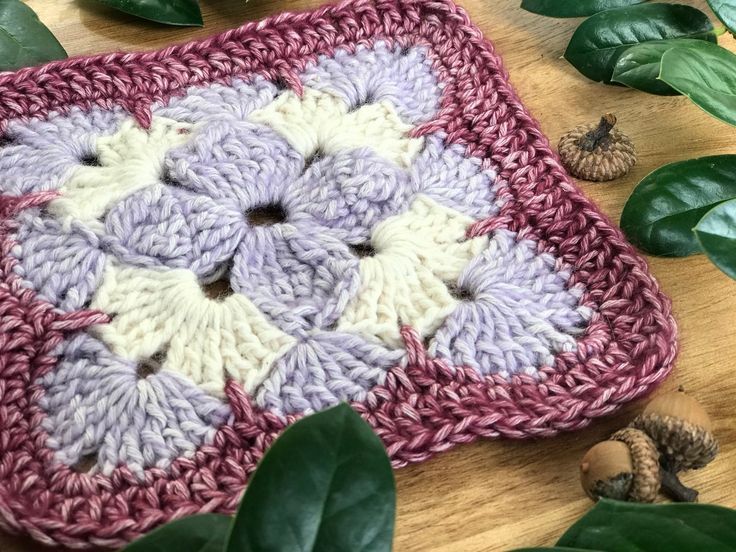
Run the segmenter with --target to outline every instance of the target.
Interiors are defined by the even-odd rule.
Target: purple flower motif
[[[389,46],[384,42],[377,42],[370,47],[358,46],[355,51],[337,50],[332,57],[321,56],[316,64],[307,68],[302,76],[302,81],[306,87],[329,93],[342,99],[351,111],[366,103],[386,102],[391,104],[406,123],[415,124],[429,120],[434,116],[439,107],[441,88],[426,56],[425,47],[413,47],[405,49],[400,46]]]
[[[369,149],[363,148],[325,156],[314,161],[300,179],[289,184],[283,201],[292,221],[314,221],[335,237],[349,244],[361,244],[368,241],[372,230],[379,222],[406,209],[411,191],[407,172],[388,161],[383,160]]]
[[[360,401],[365,399],[369,390],[383,383],[387,371],[398,363],[403,356],[403,350],[390,350],[374,342],[369,341],[358,335],[339,332],[326,332],[317,334],[302,341],[276,362],[269,377],[256,392],[256,403],[261,407],[280,414],[299,413],[309,413],[321,410],[342,401]]]
[[[0,194],[16,195],[61,188],[77,166],[96,163],[96,143],[101,136],[113,134],[124,117],[122,110],[106,110],[94,108],[84,112],[77,107],[64,114],[55,114],[44,120],[34,120],[27,122],[11,121],[4,135],[0,137]]]
[[[530,240],[517,241],[515,233],[499,230],[492,238],[487,249],[471,262],[457,281],[458,293],[467,297],[445,321],[436,333],[429,347],[430,353],[447,360],[450,364],[471,366],[483,374],[499,374],[507,377],[517,374],[535,375],[540,367],[553,365],[555,353],[575,350],[576,344],[575,336],[583,331],[591,314],[588,308],[579,305],[582,288],[568,288],[569,271],[559,268],[553,255],[536,252],[536,243]]]
[[[64,311],[71,311],[83,308],[88,303],[101,281],[104,269],[105,255],[101,250],[98,237],[81,223],[70,221],[68,225],[63,225],[54,219],[42,217],[40,209],[32,209],[19,214],[19,226],[14,238],[17,244],[10,252],[18,261],[14,268],[15,273],[21,277],[24,284],[38,293],[40,297]]]
[[[154,116],[170,118],[181,122],[198,123],[226,120],[233,120],[244,121],[250,113],[265,106],[274,100],[279,91],[277,86],[261,77],[257,77],[248,82],[235,78],[228,84],[210,84],[205,86],[189,88],[182,97],[171,99],[166,105],[154,106],[152,110]]]
[[[83,460],[87,455],[95,454],[100,470],[108,476],[119,465],[125,465],[140,477],[148,467],[166,468],[175,458],[194,454],[198,447],[213,438],[217,428],[231,415],[227,406],[176,374],[163,371],[146,376],[140,373],[137,364],[113,355],[103,343],[84,334],[79,334],[62,345],[57,368],[44,377],[41,382],[46,390],[39,403],[47,414],[43,421],[43,427],[49,434],[47,445],[56,451],[57,458],[65,464],[73,465]]]
[[[145,267],[165,266],[171,268],[187,268],[203,279],[215,274],[221,266],[229,262],[244,234],[244,218],[232,201],[216,201],[206,196],[198,195],[181,188],[161,185],[152,187],[133,193],[115,205],[107,215],[105,221],[106,236],[104,243],[106,249],[126,264]]]

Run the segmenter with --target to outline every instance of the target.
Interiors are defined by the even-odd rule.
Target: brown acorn
[[[674,500],[693,502],[697,497],[697,491],[684,486],[676,475],[680,471],[701,468],[710,463],[718,453],[718,444],[712,432],[712,423],[706,412],[697,401],[680,390],[658,396],[650,402],[642,413],[630,425],[647,433],[656,444],[660,454],[660,461],[663,472],[663,488]]]
[[[581,461],[580,468],[581,483],[587,495],[594,500],[602,498],[640,502],[654,502],[660,486],[659,457],[655,445],[647,435],[635,429],[627,428],[613,434],[610,440],[598,443],[589,450]]]
[[[617,121],[616,117],[612,114],[605,114],[598,124],[592,124],[580,125],[562,136],[558,146],[558,150],[562,163],[572,176],[585,180],[598,182],[609,181],[626,175],[636,163],[637,159],[635,148],[629,137],[614,127]]]

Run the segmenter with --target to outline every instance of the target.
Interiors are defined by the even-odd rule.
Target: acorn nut
[[[579,126],[562,136],[558,146],[558,150],[562,163],[572,176],[585,180],[599,182],[609,181],[626,175],[636,163],[637,159],[635,148],[629,137],[614,127],[617,121],[616,117],[612,114],[605,114],[598,124],[588,124]]]
[[[658,454],[655,445],[647,435],[637,430],[628,428],[613,434],[610,440],[599,443],[592,447],[583,458],[580,465],[581,483],[587,495],[594,500],[601,498],[642,502],[654,502],[660,486]]]
[[[684,486],[676,475],[680,471],[701,468],[710,463],[718,453],[718,444],[712,432],[712,423],[706,412],[697,401],[680,390],[658,396],[648,404],[642,413],[629,425],[647,433],[656,444],[660,454],[660,461],[663,474],[663,488],[674,500],[693,502],[697,497],[697,491]]]

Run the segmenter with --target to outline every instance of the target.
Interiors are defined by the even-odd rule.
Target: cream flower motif
[[[90,306],[112,315],[111,323],[95,327],[96,333],[116,355],[133,361],[146,359],[165,352],[165,360],[162,369],[181,374],[189,378],[204,390],[216,396],[223,396],[226,374],[235,379],[249,392],[256,388],[266,376],[271,365],[295,345],[296,340],[280,331],[242,294],[234,294],[220,300],[207,297],[194,273],[186,269],[160,270],[120,266],[111,261],[106,268],[105,277]]]
[[[447,284],[456,281],[469,262],[483,251],[489,240],[485,236],[472,239],[465,239],[466,229],[473,223],[473,219],[455,210],[442,206],[426,196],[418,195],[407,212],[392,217],[377,225],[372,235],[370,245],[376,254],[360,259],[361,287],[352,301],[348,304],[337,325],[338,330],[373,336],[390,345],[397,346],[401,343],[399,331],[402,325],[410,325],[423,336],[431,335],[458,305]]]
[[[423,146],[423,139],[408,137],[413,125],[403,122],[392,105],[387,101],[365,104],[350,112],[344,101],[333,95],[305,87],[302,98],[292,91],[287,91],[265,107],[252,113],[249,121],[268,125],[281,134],[293,148],[307,159],[319,152],[327,154],[364,147],[369,147],[380,156],[408,169]]]
[[[100,225],[98,220],[110,206],[137,190],[159,183],[162,177],[166,155],[170,150],[187,142],[193,125],[156,116],[149,129],[142,129],[132,117],[122,122],[118,131],[112,135],[100,137],[97,141],[97,154],[90,165],[79,165],[60,189],[61,196],[49,203],[49,213],[61,218],[70,217],[94,227]]]

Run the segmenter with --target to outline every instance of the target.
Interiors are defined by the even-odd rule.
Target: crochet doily
[[[295,418],[348,400],[377,431],[397,467],[480,437],[541,437],[579,428],[650,390],[668,374],[676,349],[670,306],[642,261],[615,228],[576,189],[509,85],[500,60],[462,10],[446,0],[358,0],[304,14],[287,14],[244,26],[211,39],[146,54],[117,54],[65,61],[0,76],[0,517],[4,529],[24,531],[49,544],[117,546],[168,520],[203,511],[233,511],[249,475],[273,439]]]

